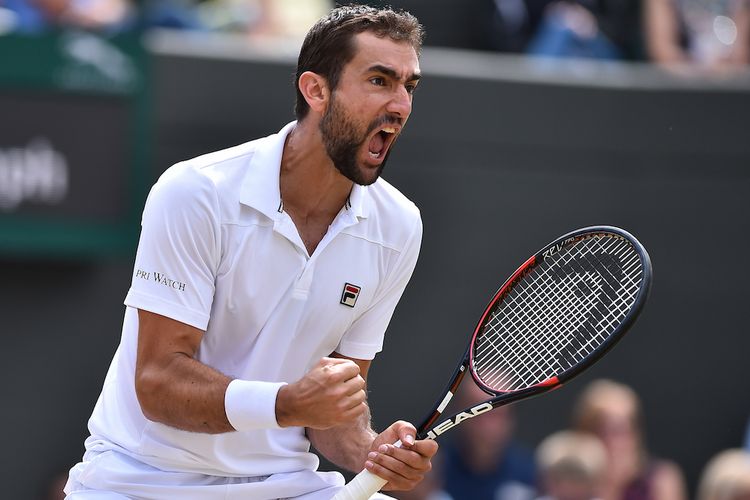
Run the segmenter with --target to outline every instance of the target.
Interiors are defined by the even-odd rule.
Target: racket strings
[[[558,315],[563,318],[569,314],[561,314],[559,307],[555,309],[554,307],[550,309],[549,314],[544,316],[537,314],[537,319],[541,317],[542,319],[542,326],[549,329],[550,324],[548,320],[550,316]],[[553,291],[558,294],[567,292],[569,296],[570,287],[569,284],[562,280],[561,284],[565,285],[562,290],[558,286],[558,290]],[[527,349],[537,339],[533,337],[526,337],[528,340],[527,344],[524,349],[523,343],[521,346],[521,351],[525,354],[527,354]],[[545,343],[542,345],[547,346],[547,349],[543,349],[542,353],[549,357],[550,352],[548,343]],[[581,307],[579,306],[577,307],[573,307],[574,314],[581,312]],[[546,293],[542,300],[549,302],[550,298],[548,293]],[[518,378],[519,373],[518,369],[514,367],[515,377]],[[527,384],[531,382],[526,378],[522,378],[521,381]],[[570,257],[572,258],[568,258],[567,263],[571,261],[575,262],[574,257]],[[532,294],[532,297],[539,299],[538,294]],[[507,356],[503,356],[506,362],[506,367],[508,362]],[[586,275],[591,276],[591,273],[582,273],[585,277]],[[553,328],[552,331],[559,330],[559,328]],[[525,283],[530,283],[527,279]],[[528,322],[528,317],[524,320]],[[519,295],[524,295],[521,292]],[[490,322],[490,328],[492,325]],[[507,386],[507,383],[503,384]],[[511,345],[513,344],[511,341]],[[539,323],[539,321],[536,322]],[[518,347],[518,345],[515,346]],[[497,381],[494,382],[497,383]],[[517,298],[516,301],[517,303]],[[538,350],[538,345],[537,348]],[[499,381],[502,382],[504,381]]]
[[[572,308],[569,307],[567,311],[561,311],[559,307],[555,308],[554,306],[547,311],[550,314],[542,315],[537,314],[537,319],[542,318],[541,326],[543,327],[542,330],[537,330],[537,333],[545,329],[550,330],[550,325],[549,318],[552,317],[564,321],[572,314],[576,317],[580,317],[580,315],[586,313],[585,309],[591,307],[584,306],[582,310],[580,303],[576,304],[574,303]],[[557,283],[564,285],[562,288],[559,286],[552,290],[553,294],[565,294],[569,297],[574,296],[569,293],[571,289],[569,280],[565,280]],[[547,358],[542,357],[542,359],[551,359],[555,353],[550,352],[550,347],[554,347],[555,345],[548,342],[542,342],[542,348],[541,355]],[[524,338],[527,342],[525,347],[527,348],[536,343],[538,335],[535,336],[525,337]],[[545,293],[541,300],[548,302],[552,301],[549,293]],[[526,378],[522,378],[521,382],[529,384],[535,381],[530,381]],[[589,273],[581,272],[580,276],[589,277],[593,274]],[[560,332],[560,327],[551,329],[553,333]],[[539,299],[538,293],[536,296],[532,294],[532,298]],[[568,349],[575,345],[575,341],[572,344],[567,346]],[[579,346],[579,351],[587,346],[584,344],[583,346]],[[572,258],[567,260],[569,264],[571,261],[576,262]],[[527,349],[524,349],[522,344],[522,351],[526,354]],[[538,344],[535,349],[538,350],[540,346]],[[513,370],[518,374],[518,369]],[[507,356],[504,357],[507,363]],[[585,277],[582,281],[586,281]],[[495,380],[496,384],[499,381]],[[576,323],[574,327],[578,326]],[[593,337],[591,340],[595,340]]]
[[[639,255],[628,241],[615,236],[600,234],[577,241],[546,259],[521,278],[490,312],[475,341],[473,362],[475,373],[486,386],[504,392],[522,389],[542,382],[574,366],[604,343],[624,319],[635,301],[643,276],[642,264]]]
[[[514,313],[518,310],[524,310],[524,315],[520,317],[515,313],[509,322],[504,322],[502,315],[496,315],[488,324],[491,333],[498,333],[497,326],[522,322],[527,324],[531,322],[536,324],[542,328],[531,331],[531,335],[525,336],[509,336],[510,349],[520,348],[525,356],[530,354],[532,347],[536,353],[540,347],[537,342],[540,332],[548,331],[556,332],[560,331],[560,326],[552,323],[554,321],[561,322],[570,317],[581,318],[585,312],[593,303],[591,296],[584,296],[584,299],[588,298],[588,304],[576,300],[572,302],[554,301],[555,297],[560,295],[574,297],[570,292],[570,283],[565,281],[558,282],[557,286],[546,288],[534,287],[532,280],[525,280],[521,288],[514,290],[509,298],[510,307],[506,310]],[[520,308],[518,297],[530,298],[536,301],[550,304],[550,308]],[[541,355],[549,358],[552,345],[547,342],[541,345]],[[590,277],[592,273],[583,273],[583,279]],[[508,357],[499,352],[506,363]],[[488,360],[492,362],[497,362],[497,356]]]
[[[507,333],[506,344],[503,350],[498,342],[490,342],[486,345],[492,348],[495,352],[487,361],[492,364],[499,364],[511,370],[513,376],[525,385],[530,383],[525,372],[515,363],[513,358],[539,356],[541,360],[550,358],[555,354],[550,351],[552,345],[548,342],[538,342],[540,333],[544,332],[559,333],[562,327],[560,322],[570,317],[579,318],[592,306],[593,301],[575,300],[567,303],[559,301],[548,309],[525,309],[519,314],[512,308],[502,311],[492,319],[488,325],[489,330],[486,335],[502,335]],[[502,329],[502,325],[515,325],[520,324],[536,324],[539,328],[529,331],[530,335],[524,337]],[[551,301],[550,293],[543,289],[530,289],[528,287],[519,293],[527,292],[532,299],[542,301]],[[503,377],[495,374],[487,379],[495,386],[507,386],[509,381],[507,375]],[[512,301],[518,302],[515,296]],[[559,288],[555,293],[560,293]],[[503,311],[508,316],[503,316]]]
[[[556,346],[548,340],[539,338],[542,333],[559,336],[566,318],[581,318],[592,305],[592,300],[587,302],[581,301],[574,301],[566,303],[560,302],[548,310],[539,309],[520,316],[516,314],[504,317],[500,315],[496,316],[489,325],[490,330],[487,334],[494,334],[498,336],[508,334],[504,348],[500,350],[500,344],[495,340],[487,345],[492,347],[496,353],[486,360],[498,368],[502,367],[511,373],[503,374],[499,372],[492,374],[488,373],[485,381],[492,386],[500,388],[524,386],[529,386],[535,383],[534,373],[518,363],[518,359],[528,359],[532,357],[538,357],[540,361],[549,360],[546,365],[549,366],[557,353],[551,350]],[[528,330],[529,335],[525,337],[513,334],[498,326],[520,324],[535,324],[538,328]],[[537,300],[547,300],[545,296],[539,297],[537,293],[533,298]],[[580,327],[578,323],[572,323],[571,328]]]

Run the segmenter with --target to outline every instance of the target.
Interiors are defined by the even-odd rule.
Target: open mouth
[[[370,158],[374,160],[382,160],[385,156],[390,146],[395,139],[397,132],[396,126],[385,126],[376,132],[372,137],[369,143],[368,150]]]

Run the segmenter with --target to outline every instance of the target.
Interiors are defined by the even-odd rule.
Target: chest
[[[305,218],[297,216],[292,213],[288,213],[307,251],[308,255],[313,255],[316,249],[328,231],[330,226],[335,217],[311,217]]]
[[[279,366],[296,362],[295,352],[305,352],[306,358],[315,359],[333,352],[352,324],[366,312],[377,299],[379,291],[397,260],[398,253],[386,246],[342,231],[321,246],[310,256],[301,248],[283,236],[283,228],[268,226],[228,226],[223,229],[223,257],[216,280],[211,323],[204,339],[205,349],[230,364],[222,368],[228,373],[236,373],[232,360],[239,364],[258,351],[278,353],[290,362],[278,359]]]

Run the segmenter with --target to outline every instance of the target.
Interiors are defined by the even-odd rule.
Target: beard
[[[374,183],[380,177],[390,154],[390,149],[386,153],[380,165],[374,169],[358,164],[357,159],[357,152],[363,148],[370,133],[383,124],[383,119],[375,119],[366,130],[360,132],[361,127],[350,116],[333,94],[331,99],[331,103],[322,118],[319,127],[326,152],[339,172],[354,183],[364,186]]]

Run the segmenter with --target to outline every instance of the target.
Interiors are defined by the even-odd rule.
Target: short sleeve
[[[215,277],[220,257],[220,222],[218,198],[213,183],[198,170],[186,164],[178,164],[166,171],[152,189],[148,197],[143,214],[142,227],[135,263],[131,287],[125,301],[125,305],[163,315],[203,330],[207,327],[215,289]]]
[[[355,320],[338,345],[336,352],[345,356],[358,359],[373,359],[377,353],[382,350],[384,335],[399,301],[412,275],[416,265],[420,249],[422,236],[422,223],[420,217],[416,217],[409,237],[394,266],[383,285],[379,289],[370,307],[359,317]]]

